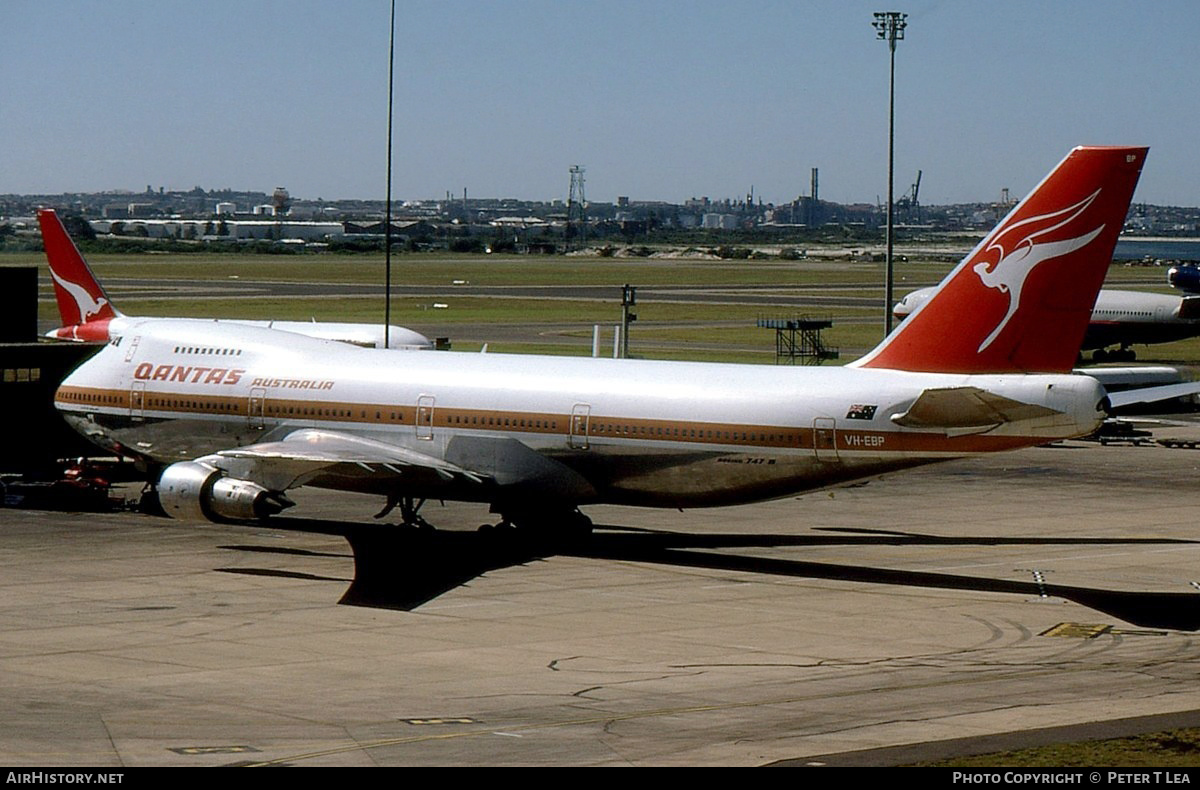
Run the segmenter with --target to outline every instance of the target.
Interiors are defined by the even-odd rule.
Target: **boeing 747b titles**
[[[128,318],[117,310],[71,239],[54,210],[39,210],[38,217],[62,325],[49,333],[50,337],[89,342],[105,342],[121,334]],[[362,323],[279,321],[220,319],[229,323],[263,327],[314,337],[340,341],[364,347],[413,350],[432,348],[432,343],[423,335],[403,327],[391,326],[386,334],[383,325]]]
[[[425,498],[486,502],[504,524],[578,530],[591,528],[580,507],[599,502],[678,508],[743,503],[786,495],[961,456],[1016,449],[1091,433],[1105,417],[1106,393],[1096,379],[1069,374],[1144,161],[1144,147],[1075,148],[947,278],[939,291],[868,355],[846,367],[825,369],[657,361],[463,353],[393,354],[228,323],[129,318],[121,335],[67,378],[55,402],[68,421],[90,439],[157,471],[160,501],[172,516],[213,520],[262,518],[289,506],[287,490],[303,485],[377,493],[400,507],[405,523],[423,524],[418,511]]]

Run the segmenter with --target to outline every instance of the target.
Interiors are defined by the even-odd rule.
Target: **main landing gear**
[[[502,512],[500,521],[495,524],[484,524],[479,527],[479,532],[489,532],[516,528],[543,535],[579,538],[590,535],[593,529],[593,523],[590,518],[574,507],[570,510],[528,511],[514,513]]]
[[[1126,347],[1111,351],[1101,348],[1092,352],[1092,361],[1095,363],[1112,362],[1131,362],[1136,360],[1136,353],[1133,349]]]
[[[591,534],[593,527],[591,519],[575,508],[560,508],[556,509],[516,510],[500,509],[501,516],[500,521],[494,524],[482,524],[478,532],[485,533],[507,530],[520,530],[527,535],[543,537],[554,537],[581,538]],[[389,494],[385,507],[374,517],[381,520],[399,506],[401,513],[401,527],[433,531],[434,526],[420,516],[419,511],[427,499]]]
[[[411,528],[433,530],[433,526],[417,513],[427,500],[423,498],[418,500],[414,497],[405,497],[389,494],[386,506],[374,518],[379,519],[383,518],[399,505],[402,519],[400,526]]]

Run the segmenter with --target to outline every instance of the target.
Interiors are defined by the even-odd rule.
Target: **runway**
[[[130,513],[77,516],[5,509],[0,528],[0,761],[7,765],[741,765],[882,762],[948,748],[961,753],[1010,735],[1104,721],[1110,730],[1153,728],[1164,716],[1200,711],[1200,665],[1195,476],[1200,450],[1068,444],[930,467],[849,488],[745,507],[681,512],[607,507],[586,508],[600,527],[584,544],[474,529],[488,518],[482,506],[430,503],[423,512],[440,530],[414,533],[372,522],[376,499],[301,489],[298,507],[271,527],[189,524]],[[1200,437],[1200,426],[1186,419],[1156,428],[1160,436]]]
[[[266,302],[297,299],[382,299],[381,286],[322,282],[292,282],[245,279],[210,280],[129,278],[105,277],[106,290],[118,305],[141,299],[189,301],[246,300],[255,302],[259,311]],[[788,285],[679,285],[638,287],[642,303],[714,304],[732,306],[755,306],[776,315],[782,311],[818,311],[839,308],[879,309],[880,297],[863,297],[861,283]],[[435,311],[422,323],[412,327],[431,336],[449,336],[458,348],[506,343],[547,344],[590,348],[592,323],[582,322],[552,323],[544,321],[513,323],[445,323],[443,314]],[[469,285],[393,285],[393,300],[418,298],[428,305],[462,299],[494,299],[608,302],[614,303],[613,323],[619,319],[620,285],[491,286]],[[732,345],[659,340],[643,331],[637,342],[642,349],[705,351],[729,351]],[[718,321],[643,321],[639,329],[746,328],[747,320]],[[770,333],[764,332],[762,344],[733,346],[741,351],[766,355],[773,353]],[[878,323],[876,318],[839,317],[838,324]],[[54,301],[48,276],[43,284],[41,300],[48,304]],[[56,322],[46,317],[37,331],[45,332],[55,328]]]
[[[105,288],[118,304],[132,299],[181,300],[194,301],[240,299],[311,299],[382,298],[382,285],[335,282],[281,281],[246,278],[231,279],[143,278],[109,275],[104,277]],[[798,309],[847,308],[877,309],[883,295],[861,296],[869,287],[854,281],[821,283],[735,284],[709,285],[694,284],[636,285],[639,299],[645,302],[755,306],[776,311],[782,308]],[[399,273],[392,287],[393,298],[417,298],[439,301],[456,298],[528,299],[621,302],[621,284],[593,285],[410,285],[402,282],[403,275]],[[897,298],[911,290],[935,285],[940,281],[936,276],[908,279],[897,285]],[[1164,285],[1161,278],[1144,277],[1122,281],[1122,287]],[[40,301],[53,302],[53,296],[48,276],[43,275]]]
[[[105,277],[105,289],[118,303],[134,299],[176,299],[188,301],[250,299],[382,298],[382,286],[378,284],[272,281],[245,279],[208,280]],[[877,307],[880,299],[846,295],[863,292],[863,285],[854,283],[795,285],[680,285],[638,286],[639,297],[662,303],[752,305],[768,308],[791,307]],[[392,289],[393,298],[419,298],[438,300],[453,298],[536,299],[621,302],[621,285],[409,285],[394,283]],[[53,296],[47,291],[42,300],[52,302]],[[935,279],[920,285],[935,285]]]

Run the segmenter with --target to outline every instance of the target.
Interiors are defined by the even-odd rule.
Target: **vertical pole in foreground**
[[[894,81],[896,41],[903,40],[907,15],[896,11],[875,12],[873,25],[877,31],[877,38],[888,41],[890,53],[888,154],[887,214],[885,299],[884,308],[884,336],[889,335],[892,329],[892,306],[894,302],[894,189],[893,185],[894,169]]]
[[[392,192],[392,133],[393,99],[394,49],[395,0],[392,0],[389,31],[388,88],[387,153],[386,170],[385,233],[385,309],[384,348],[390,348],[390,296],[391,274],[391,238],[392,218],[391,214]]]
[[[637,319],[637,314],[632,312],[631,308],[636,305],[636,288],[628,284],[623,285],[622,306],[622,347],[621,358],[628,358],[629,354],[629,335],[630,323]]]

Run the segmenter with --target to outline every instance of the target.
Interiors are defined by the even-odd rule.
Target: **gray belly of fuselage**
[[[591,438],[586,448],[571,447],[566,437],[539,436],[524,440],[530,448],[580,474],[592,488],[586,496],[572,495],[575,504],[607,503],[659,507],[699,507],[737,504],[780,497],[925,463],[933,459],[885,458],[862,454],[820,459],[811,448],[698,448],[659,443]],[[140,457],[151,466],[161,467],[242,446],[280,440],[297,429],[316,428],[373,439],[445,460],[450,433],[435,431],[431,439],[419,439],[412,427],[384,430],[306,421],[268,421],[259,429],[245,419],[214,416],[166,419],[97,413],[91,414],[65,413],[65,418],[79,431],[104,447]],[[481,486],[458,480],[435,483],[409,481],[404,474],[394,477],[376,477],[351,471],[318,475],[309,485],[374,493],[488,502],[511,499],[502,486]],[[513,493],[532,497],[517,486]]]

